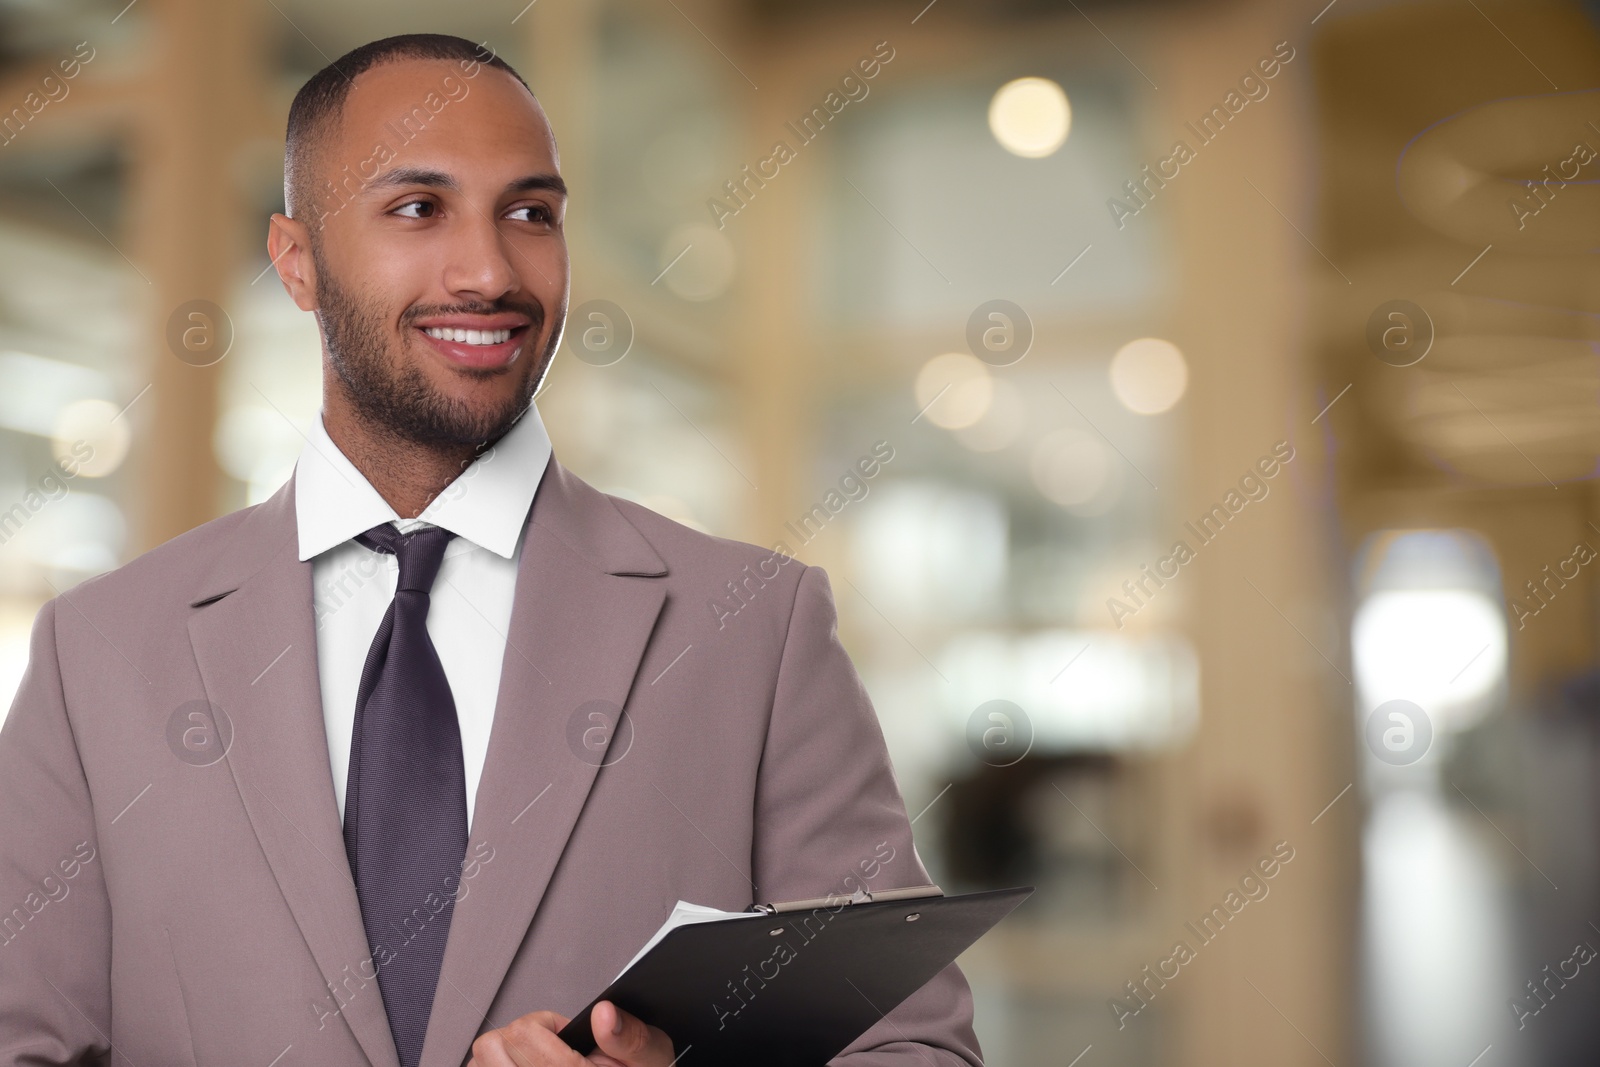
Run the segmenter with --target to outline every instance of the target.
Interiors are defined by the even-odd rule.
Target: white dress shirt
[[[523,531],[533,497],[551,454],[551,443],[535,406],[499,441],[475,461],[415,519],[402,520],[328,436],[319,414],[294,469],[299,560],[311,560],[320,688],[334,790],[342,821],[357,694],[368,651],[396,589],[399,563],[393,554],[373,552],[351,538],[384,522],[394,522],[402,533],[433,524],[453,532],[432,590],[427,626],[453,693],[462,742],[469,827],[489,741],[512,608]]]

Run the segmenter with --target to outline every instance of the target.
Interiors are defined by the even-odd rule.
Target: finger
[[[514,1038],[509,1038],[503,1030],[495,1030],[481,1036],[472,1044],[472,1056],[469,1067],[529,1067],[540,1062],[531,1055],[529,1050],[517,1048]]]
[[[471,1057],[466,1067],[521,1067],[509,1054],[505,1040],[500,1031],[496,1030],[483,1034],[474,1041],[471,1047]]]
[[[555,1034],[563,1017],[551,1012],[536,1012],[519,1018],[506,1026],[483,1034],[472,1045],[473,1063],[480,1067],[568,1067],[582,1064],[582,1058]]]
[[[520,1017],[511,1025],[524,1024],[536,1025],[556,1033],[567,1025],[570,1019],[555,1012],[546,1010],[541,1010]]]
[[[603,1001],[596,1005],[591,1014],[591,1026],[600,1052],[627,1067],[668,1067],[673,1061],[673,1046],[669,1037],[660,1029],[652,1027],[608,1001]]]
[[[553,1062],[540,1055],[528,1042],[502,1030],[497,1030],[484,1035],[474,1042],[472,1063],[478,1067],[544,1067]]]

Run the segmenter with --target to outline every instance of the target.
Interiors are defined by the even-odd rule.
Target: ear
[[[316,267],[311,251],[309,231],[304,223],[280,213],[270,215],[267,246],[270,258],[285,289],[300,309],[306,311],[315,311],[318,306],[316,295]]]

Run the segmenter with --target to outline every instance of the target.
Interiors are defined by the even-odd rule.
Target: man
[[[926,883],[871,706],[840,643],[825,573],[778,554],[701,534],[587,486],[555,461],[532,397],[559,345],[570,283],[555,139],[535,98],[509,66],[457,37],[388,38],[350,52],[306,83],[291,108],[286,149],[286,211],[272,217],[267,247],[288,294],[321,323],[324,405],[291,481],[267,502],[209,523],[48,603],[36,622],[28,671],[0,738],[0,1064],[80,1063],[430,1066],[599,1064],[666,1067],[679,1052],[668,1035],[604,1003],[593,1014],[600,1049],[585,1060],[555,1035],[619,971],[680,898],[720,908]],[[880,1021],[836,1061],[849,1067],[980,1064],[967,983],[953,965]],[[733,582],[748,603],[730,620],[706,609]]]

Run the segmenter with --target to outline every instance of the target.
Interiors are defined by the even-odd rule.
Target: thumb
[[[603,1001],[596,1005],[591,1014],[591,1027],[600,1052],[627,1067],[667,1067],[673,1060],[672,1043],[664,1032],[623,1011],[612,1002]]]

